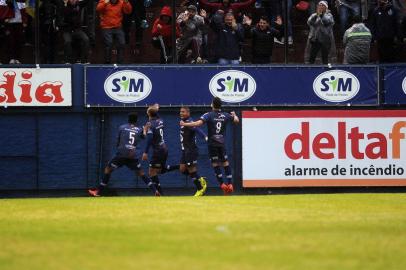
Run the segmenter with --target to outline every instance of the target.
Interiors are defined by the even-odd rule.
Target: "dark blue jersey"
[[[153,150],[156,151],[166,147],[165,141],[164,138],[164,122],[161,118],[157,118],[149,120],[150,126],[147,134],[148,138],[147,146],[145,152],[146,154],[148,151],[150,146],[152,146]]]
[[[121,157],[130,158],[135,158],[136,156],[136,147],[138,142],[140,138],[144,138],[143,132],[142,128],[136,126],[132,124],[124,124],[119,127],[119,130],[117,140],[117,156]]]
[[[197,149],[196,142],[196,132],[198,132],[203,138],[206,136],[204,132],[199,128],[193,127],[189,127],[181,126],[180,129],[180,138],[181,148],[184,152],[184,150],[188,151],[192,151]],[[193,122],[193,119],[189,117],[189,118],[182,120],[186,123]]]
[[[234,117],[230,114],[226,112],[216,111],[212,111],[202,115],[200,119],[204,121],[207,125],[208,131],[208,144],[214,146],[223,146],[225,142],[226,131],[226,127],[227,123],[234,120]]]

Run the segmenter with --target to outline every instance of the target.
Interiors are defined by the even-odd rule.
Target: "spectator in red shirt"
[[[123,61],[123,52],[125,44],[125,38],[124,33],[122,29],[123,14],[130,14],[132,10],[131,5],[128,0],[100,0],[98,4],[96,9],[100,16],[100,23],[104,40],[105,50],[105,64],[111,64],[111,52],[113,44],[113,40],[117,39],[118,43],[117,48],[117,63],[121,64]]]
[[[172,49],[172,9],[168,6],[164,6],[161,11],[159,17],[154,22],[151,33],[153,38],[153,44],[160,49],[160,63],[163,64],[170,62],[170,56]],[[178,24],[176,24],[176,38],[180,38],[180,29]]]

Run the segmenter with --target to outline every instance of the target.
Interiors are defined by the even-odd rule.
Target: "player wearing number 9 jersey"
[[[98,189],[91,189],[88,191],[91,196],[100,196],[108,185],[111,175],[114,170],[123,166],[125,166],[137,173],[143,180],[155,193],[156,189],[152,182],[145,175],[141,167],[138,159],[136,155],[136,150],[137,144],[140,138],[142,139],[145,138],[142,128],[136,126],[137,120],[137,113],[130,113],[128,116],[128,123],[120,126],[117,138],[117,150],[115,155],[108,163],[104,170],[104,174],[99,185]]]
[[[221,98],[215,97],[212,102],[212,111],[205,114],[197,121],[187,123],[183,121],[179,122],[181,126],[192,127],[202,126],[206,122],[208,130],[208,149],[211,162],[213,168],[217,179],[225,195],[233,192],[232,175],[225,147],[226,131],[227,122],[239,123],[239,119],[235,112],[228,113],[221,111],[222,103]],[[227,179],[227,183],[224,183],[221,167],[223,167]]]
[[[154,105],[149,107],[147,113],[149,119],[148,123],[144,127],[144,133],[147,137],[147,144],[144,152],[142,158],[144,160],[148,160],[148,153],[150,148],[152,147],[152,155],[150,159],[149,166],[149,176],[157,189],[156,196],[162,195],[162,191],[158,176],[160,174],[166,172],[166,163],[168,155],[168,150],[164,138],[164,121],[160,119],[158,113],[159,107],[158,103]]]

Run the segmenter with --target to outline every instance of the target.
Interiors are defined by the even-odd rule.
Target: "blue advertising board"
[[[293,66],[221,66],[98,66],[90,65],[85,68],[86,89],[85,98],[86,106],[90,107],[97,106],[105,107],[110,106],[144,106],[158,102],[162,106],[177,106],[181,105],[198,106],[210,105],[213,96],[218,96],[229,105],[237,106],[278,105],[377,105],[377,66],[353,67],[336,66],[332,68],[312,66],[301,67]]]
[[[388,105],[406,105],[406,66],[404,65],[402,66],[383,66],[382,69],[384,74],[383,77],[382,94],[383,92],[383,104]]]

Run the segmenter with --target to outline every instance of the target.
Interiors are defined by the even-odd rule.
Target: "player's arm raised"
[[[148,121],[143,127],[143,133],[144,137],[146,137],[151,125],[150,121],[149,123]]]
[[[147,138],[147,140],[146,147],[142,156],[142,160],[146,161],[147,159],[148,161],[148,153],[149,149],[152,144],[152,133],[147,131],[151,130],[150,129],[150,125],[151,126],[150,122],[147,122],[143,128],[143,136]]]
[[[208,141],[208,137],[206,133],[199,127],[196,127],[194,128],[199,135],[206,141]]]
[[[191,122],[185,122],[181,120],[180,122],[180,126],[191,127],[198,127],[203,125],[204,123],[204,121],[200,119],[199,120]]]
[[[238,124],[239,122],[239,118],[233,110],[230,114],[231,114],[232,117],[233,115],[233,122],[234,124]]]

